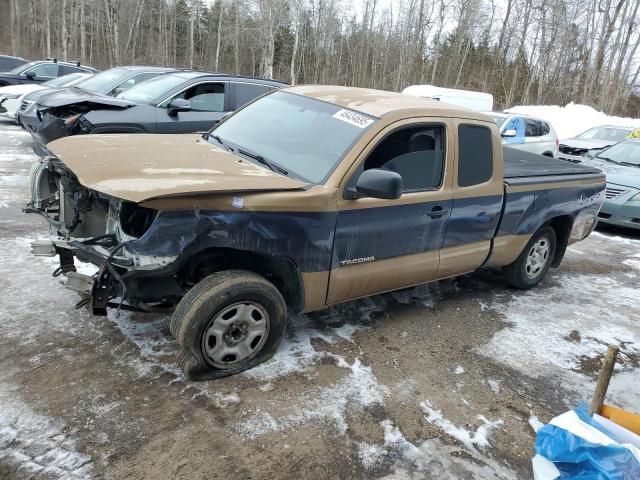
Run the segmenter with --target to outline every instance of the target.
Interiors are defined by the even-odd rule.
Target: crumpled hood
[[[600,169],[605,173],[607,183],[610,183],[633,188],[640,189],[640,167],[632,167],[624,165],[619,165],[594,158],[595,159],[586,160],[582,162]]]
[[[172,135],[134,134],[106,134],[102,135],[83,135],[66,137],[48,144],[47,148],[73,172],[83,186],[114,197],[138,203],[154,198],[209,193],[247,192],[302,189],[306,183],[275,173],[262,166],[236,156],[205,141],[198,134]]]
[[[115,107],[126,108],[137,104],[129,100],[120,99],[104,95],[89,92],[76,87],[67,87],[42,97],[40,103],[44,107],[59,107],[82,103],[89,103],[97,105],[102,105],[110,107]]]
[[[602,149],[618,142],[614,141],[590,139],[570,138],[571,139],[562,140],[558,143],[561,145],[565,145],[572,148],[585,149],[591,150],[594,149]]]

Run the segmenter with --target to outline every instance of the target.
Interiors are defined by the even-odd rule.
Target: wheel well
[[[542,154],[543,156],[554,157],[553,153],[548,151]]]
[[[552,263],[552,267],[558,267],[563,259],[568,243],[573,225],[574,219],[571,215],[562,215],[549,220],[545,225],[554,229],[556,236],[556,251]]]
[[[222,248],[212,248],[200,251],[192,255],[189,259],[177,273],[178,279],[189,288],[207,276],[219,271],[234,269],[246,270],[261,275],[274,284],[282,295],[287,305],[296,312],[302,312],[304,305],[304,290],[301,276],[297,267],[293,261],[287,258],[260,254],[246,251]]]

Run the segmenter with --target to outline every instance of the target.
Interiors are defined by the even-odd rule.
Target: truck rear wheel
[[[503,268],[503,274],[508,283],[513,286],[520,289],[529,289],[535,286],[544,278],[550,267],[554,257],[556,249],[556,238],[555,231],[550,227],[541,227],[532,237],[517,259],[511,264]]]
[[[170,330],[183,350],[178,359],[178,364],[190,380],[205,380],[226,377],[254,367],[269,359],[274,355],[285,332],[287,313],[285,301],[276,287],[264,278],[251,272],[239,270],[231,270],[212,274],[201,281],[190,290],[179,303],[171,319]]]

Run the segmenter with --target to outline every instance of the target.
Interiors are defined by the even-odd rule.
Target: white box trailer
[[[489,112],[493,110],[493,95],[488,93],[439,87],[431,85],[412,85],[404,89],[401,93],[413,96],[430,98],[476,111],[485,112]]]

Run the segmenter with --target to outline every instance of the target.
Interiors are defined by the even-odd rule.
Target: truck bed
[[[506,146],[503,148],[504,168],[504,175],[505,183],[509,185],[520,184],[524,184],[532,182],[559,181],[567,181],[586,178],[604,178],[604,174],[599,169],[592,167],[560,160],[554,158],[536,154]]]

